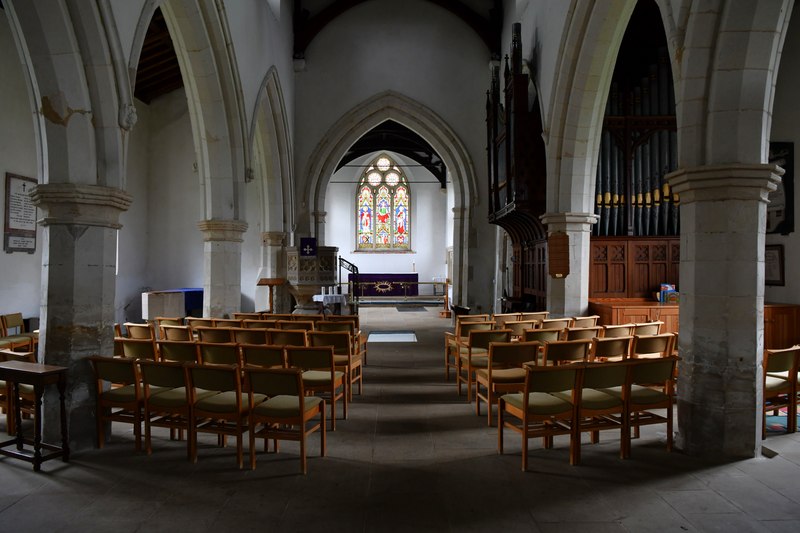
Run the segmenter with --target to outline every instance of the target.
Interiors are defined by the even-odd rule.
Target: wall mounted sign
[[[765,245],[765,285],[785,286],[784,247],[781,243],[776,245]]]
[[[12,174],[6,172],[5,203],[4,239],[4,249],[6,253],[21,252],[34,253],[36,249],[36,229],[37,209],[30,198],[30,191],[38,184],[35,179]]]

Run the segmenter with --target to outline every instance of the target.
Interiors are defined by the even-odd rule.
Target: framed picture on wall
[[[765,285],[781,286],[785,285],[784,250],[784,247],[781,243],[776,245],[765,245]]]
[[[778,165],[783,168],[785,172],[777,190],[769,194],[769,203],[767,207],[767,225],[766,232],[786,235],[794,231],[794,161],[793,142],[770,142],[769,149],[769,163]]]

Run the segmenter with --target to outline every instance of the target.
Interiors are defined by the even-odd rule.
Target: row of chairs
[[[26,331],[22,313],[17,313],[0,315],[0,349],[20,351],[35,351],[38,344],[38,332],[30,332]]]
[[[142,429],[144,424],[144,448],[148,454],[152,454],[152,427],[169,428],[171,437],[187,433],[187,457],[196,463],[198,450],[197,433],[212,433],[218,435],[218,443],[224,447],[226,436],[235,436],[237,445],[236,457],[239,468],[243,467],[243,434],[249,432],[250,467],[256,469],[256,438],[264,438],[264,449],[268,452],[268,440],[272,439],[277,453],[279,440],[296,440],[300,442],[301,470],[306,473],[306,438],[315,431],[321,432],[321,455],[325,456],[326,402],[330,405],[331,430],[335,430],[337,401],[342,403],[343,418],[347,418],[348,384],[344,372],[336,369],[333,351],[331,347],[285,347],[276,355],[260,360],[260,365],[248,364],[244,366],[167,361],[138,360],[129,358],[93,356],[89,358],[95,372],[97,392],[97,446],[102,449],[105,441],[105,423],[110,422],[125,422],[133,425],[136,449],[141,451]],[[318,416],[320,421],[308,427],[307,423]]]
[[[190,362],[216,364],[235,364],[241,367],[251,363],[258,364],[263,359],[268,359],[285,347],[329,347],[333,348],[336,366],[345,373],[351,386],[357,383],[359,396],[363,388],[363,366],[366,360],[365,351],[360,344],[354,343],[351,334],[347,331],[259,330],[239,330],[249,335],[234,338],[234,342],[209,342],[188,340],[179,341],[123,338],[114,340],[118,346],[116,355],[135,359],[165,361]],[[349,398],[352,399],[352,387]]]
[[[493,321],[457,322],[455,332],[445,332],[445,379],[449,382],[450,370],[458,367],[458,360],[472,343],[469,339],[473,332],[479,332],[476,338],[493,338],[487,331],[509,331],[510,340],[550,342],[558,340],[583,340],[621,338],[629,338],[659,335],[663,325],[661,321],[634,324],[598,326],[543,328],[532,328],[517,330],[513,328],[514,322],[506,322],[506,328],[497,328]],[[616,343],[609,341],[601,348],[605,351],[613,349],[618,349],[621,344],[630,348],[630,344],[625,345],[625,340]],[[672,342],[670,349],[677,346],[676,341],[677,337],[674,333],[672,337],[668,337]],[[485,353],[489,344],[484,342],[478,348]]]
[[[496,330],[491,332],[476,332],[466,354],[460,357],[458,372],[461,383],[468,387],[468,398],[471,402],[471,390],[474,382],[475,392],[476,414],[480,415],[481,399],[487,404],[487,424],[492,425],[492,408],[502,394],[521,390],[524,383],[525,365],[542,366],[556,366],[572,363],[601,362],[614,362],[636,359],[664,358],[674,354],[673,344],[676,337],[672,334],[611,338],[584,339],[565,341],[541,339],[517,341],[501,340]]]
[[[581,434],[590,431],[593,444],[599,440],[599,431],[612,429],[620,431],[620,458],[628,458],[631,451],[631,429],[650,424],[666,424],[667,450],[672,450],[674,388],[673,377],[678,358],[674,355],[659,359],[634,359],[617,362],[594,363],[590,362],[558,366],[526,366],[523,391],[507,393],[498,399],[498,452],[502,454],[504,449],[504,429],[512,430],[522,437],[522,471],[528,470],[528,440],[541,436],[544,448],[553,448],[553,437],[559,435],[570,435],[570,465],[580,464]]]

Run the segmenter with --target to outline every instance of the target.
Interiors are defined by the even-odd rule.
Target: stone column
[[[203,315],[207,317],[223,317],[239,311],[241,304],[241,244],[243,240],[243,235],[248,226],[246,222],[235,220],[223,220],[213,219],[199,222],[198,227],[204,234],[204,276]]]
[[[325,246],[325,228],[327,211],[315,211],[312,213],[314,221],[314,232],[312,236],[316,236],[318,246]],[[294,244],[299,245],[299,242]]]
[[[469,218],[467,208],[463,207],[452,207],[453,227],[453,250],[450,256],[452,259],[452,276],[451,280],[452,294],[450,303],[462,306],[470,306],[468,295],[467,285],[470,280],[470,276],[464,270],[466,253],[475,247],[477,238],[476,234],[467,227]],[[471,231],[469,239],[463,239],[462,237],[465,231]],[[466,243],[467,249],[464,248]]]
[[[777,186],[781,172],[777,166],[762,164],[737,164],[681,169],[667,177],[681,201],[680,326],[680,353],[678,397],[679,447],[689,454],[719,457],[752,457],[758,454],[761,445],[762,393],[761,367],[763,343],[764,254],[767,197]]]
[[[261,234],[262,250],[261,267],[259,271],[258,279],[265,278],[286,278],[285,260],[282,260],[282,253],[285,245],[286,237],[286,232],[265,232]],[[255,298],[255,310],[267,310],[269,307],[269,287],[263,286],[256,289]],[[282,295],[286,292],[284,288],[280,287],[275,287],[273,301],[276,307],[281,307],[280,303],[283,301]],[[269,309],[270,312],[277,312],[273,309]]]
[[[562,232],[567,234],[569,241],[569,274],[562,278],[552,278],[548,276],[548,297],[547,308],[553,316],[578,316],[584,314],[588,308],[591,227],[597,222],[597,215],[590,213],[545,213],[541,218],[542,223],[547,227],[548,235],[557,232]]]
[[[76,450],[92,447],[95,441],[94,402],[94,382],[91,366],[83,359],[93,354],[113,355],[117,231],[120,227],[119,217],[130,205],[132,198],[121,190],[99,186],[63,183],[39,184],[31,193],[33,203],[41,210],[42,240],[42,293],[40,324],[39,362],[68,367],[66,399],[70,446]],[[57,391],[49,386],[44,400],[43,421],[45,441],[60,442],[60,411]]]

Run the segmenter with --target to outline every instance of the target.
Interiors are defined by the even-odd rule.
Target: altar
[[[395,297],[418,296],[419,292],[418,285],[418,273],[361,273],[357,274],[349,274],[348,280],[353,288],[354,293],[359,297],[368,296],[368,297],[379,296]]]

